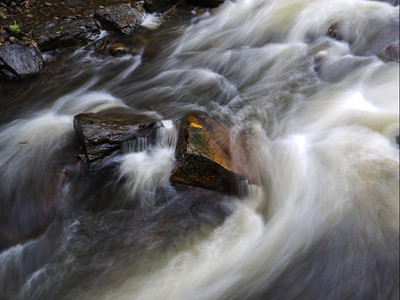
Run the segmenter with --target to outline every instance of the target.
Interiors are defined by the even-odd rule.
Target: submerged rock
[[[100,34],[100,31],[93,22],[84,22],[77,20],[66,21],[66,20],[58,23],[48,22],[39,26],[33,31],[33,34],[41,51],[46,51],[69,47],[83,46],[90,42],[95,40]]]
[[[80,114],[74,117],[74,126],[84,150],[85,156],[91,167],[96,166],[105,161],[121,153],[122,151],[122,144],[125,142],[131,142],[133,150],[137,150],[134,145],[139,145],[139,139],[144,139],[143,143],[150,144],[154,144],[156,140],[157,130],[161,127],[163,127],[162,123],[148,118],[140,118],[136,115],[118,112],[116,113],[88,113]]]
[[[0,78],[11,80],[19,79],[34,75],[40,72],[43,66],[43,58],[39,50],[35,48],[22,45],[13,44],[15,45],[10,45],[0,46]]]
[[[209,189],[231,193],[238,193],[238,183],[243,180],[248,179],[245,171],[239,169],[239,164],[233,163],[230,146],[230,131],[228,127],[204,115],[190,115],[182,125],[179,135],[175,155],[177,160],[177,164],[171,174],[170,180],[173,182],[187,185],[203,187]],[[236,146],[241,148],[241,145]]]
[[[132,7],[129,3],[112,6],[106,7],[95,12],[95,16],[105,28],[116,31],[123,34],[130,34],[134,30],[139,27],[142,22],[144,15],[142,11],[137,8]]]
[[[379,58],[380,57],[382,61],[387,62],[400,62],[399,45],[400,44],[393,44],[389,46],[383,51],[383,52],[379,54]]]

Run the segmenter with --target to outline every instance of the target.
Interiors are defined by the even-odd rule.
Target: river
[[[55,202],[56,216],[38,237],[0,251],[0,299],[141,299],[145,300],[266,299],[399,299],[399,148],[395,137],[399,135],[399,63],[383,63],[374,53],[391,38],[388,32],[399,27],[399,9],[384,3],[358,0],[269,0],[239,0],[225,3],[213,13],[188,24],[156,30],[160,46],[155,59],[145,60],[141,55],[104,58],[82,48],[60,59],[51,59],[40,76],[18,83],[2,84],[0,107],[0,217],[3,232],[19,226],[23,228],[36,212],[37,203]],[[190,113],[204,113],[232,125],[232,134],[242,133],[246,146],[249,169],[260,185],[246,185],[247,193],[240,197],[197,188],[174,187],[168,177],[175,163],[174,144],[161,143],[138,152],[127,151],[116,158],[117,166],[96,177],[80,171],[75,162],[75,152],[79,144],[73,126],[73,116],[83,112],[96,112],[127,107],[136,114],[175,121]],[[65,170],[74,175],[60,191],[54,188]],[[327,34],[332,26],[340,31],[343,40],[332,39]],[[173,136],[175,128],[170,128],[166,135]],[[148,23],[158,24],[153,17]]]

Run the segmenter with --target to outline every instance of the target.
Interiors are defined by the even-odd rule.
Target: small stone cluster
[[[49,2],[37,0],[26,0],[14,1],[2,0],[0,4],[0,78],[11,80],[21,79],[34,74],[39,73],[44,63],[41,52],[59,52],[68,51],[77,47],[89,45],[100,37],[100,30],[107,30],[115,36],[127,35],[138,31],[144,18],[145,13],[161,13],[173,17],[185,15],[190,18],[197,14],[198,9],[196,5],[206,5],[213,8],[224,0],[203,2],[194,0],[190,3],[174,0],[167,3],[163,1],[145,1],[122,3],[116,0],[107,0],[108,6],[95,6],[94,0],[88,1],[88,7],[77,8],[68,0],[57,2]],[[113,55],[130,54],[136,55],[139,51],[134,47],[130,48],[120,44],[108,43],[109,36],[103,41],[98,42],[94,47],[104,48],[104,44],[111,44],[107,50],[107,54]],[[143,52],[145,57],[154,57],[153,48]],[[9,60],[10,54],[19,56],[14,60]],[[38,53],[34,59],[32,55],[23,56],[27,53]],[[13,44],[18,44],[19,52],[15,52]],[[19,63],[15,66],[13,62]]]

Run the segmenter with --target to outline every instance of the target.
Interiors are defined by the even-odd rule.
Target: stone
[[[25,78],[39,73],[42,69],[44,60],[39,50],[35,48],[22,45],[14,44],[12,45],[6,45],[0,46],[0,78],[9,80],[13,80]]]
[[[69,21],[65,20],[60,22],[48,22],[35,28],[33,35],[35,38],[39,48],[42,51],[48,51],[62,48],[83,46],[90,42],[95,40],[100,34],[100,31],[93,22],[84,22],[77,20],[73,20]]]
[[[142,11],[138,8],[133,7],[128,3],[117,5],[109,6],[96,11],[94,15],[99,20],[101,24],[105,29],[112,30],[118,32],[122,34],[129,34],[139,27],[142,22],[144,15]]]
[[[113,43],[109,48],[109,50],[110,54],[116,56],[125,55],[131,53],[129,48],[125,46],[121,43]]]
[[[230,148],[231,144],[230,129],[221,123],[204,115],[190,115],[183,123],[179,135],[175,155],[177,162],[176,166],[171,173],[170,181],[172,182],[192,186],[196,186],[218,191],[230,193],[238,193],[238,183],[243,180],[249,179],[252,181],[245,170],[240,168],[247,163],[242,164],[233,163],[233,156]]]
[[[391,44],[393,45],[389,45],[383,52],[378,55],[381,60],[385,62],[400,62],[399,48],[399,44]]]
[[[144,7],[146,11],[152,13],[156,12],[160,13],[165,11],[171,8],[176,4],[178,3],[178,0],[144,0]]]
[[[141,138],[146,140],[146,144],[153,144],[156,142],[157,130],[163,126],[161,122],[145,117],[123,112],[105,112],[101,113],[85,113],[74,116],[74,127],[78,135],[86,157],[90,167],[95,167],[115,156],[123,152],[123,146],[127,143],[133,145]],[[132,151],[138,150],[135,147]]]
[[[343,36],[339,29],[337,24],[332,24],[328,30],[328,36],[330,36],[330,37],[340,41],[343,40]]]

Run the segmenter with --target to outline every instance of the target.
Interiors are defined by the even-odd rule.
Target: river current
[[[0,210],[2,231],[13,230],[13,223],[21,225],[34,214],[35,203],[56,198],[56,216],[41,236],[0,251],[0,299],[141,299],[145,300],[266,299],[399,299],[399,149],[395,139],[399,134],[399,63],[383,63],[376,55],[384,44],[398,43],[399,8],[382,2],[354,0],[263,0],[239,0],[225,3],[211,15],[205,15],[185,26],[155,29],[164,39],[156,57],[148,62],[141,55],[103,58],[88,50],[80,49],[61,60],[51,59],[42,75],[31,80],[1,86],[0,117]],[[75,151],[79,144],[73,126],[73,116],[83,112],[96,112],[119,108],[165,120],[177,120],[189,113],[200,112],[232,125],[232,135],[240,133],[245,144],[246,156],[251,174],[261,185],[247,185],[245,195],[237,197],[198,188],[188,188],[172,186],[168,178],[175,164],[174,145],[175,128],[168,126],[160,134],[160,143],[137,152],[128,151],[114,159],[117,167],[105,170],[101,176],[88,175],[76,166]],[[54,187],[66,169],[72,176],[59,192]],[[147,27],[157,26],[164,20],[148,15]],[[341,32],[342,40],[331,38],[327,34],[333,26]],[[397,37],[390,34],[397,27]],[[230,145],[234,154],[237,145]]]

